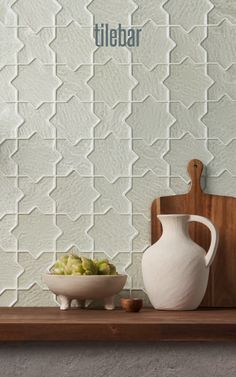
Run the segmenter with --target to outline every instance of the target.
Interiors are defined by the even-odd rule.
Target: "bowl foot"
[[[114,302],[115,296],[111,296],[104,299],[104,308],[107,310],[114,310],[115,308],[115,304]]]
[[[70,308],[71,300],[67,297],[63,295],[59,295],[58,298],[60,301],[60,309],[62,310],[66,310]]]

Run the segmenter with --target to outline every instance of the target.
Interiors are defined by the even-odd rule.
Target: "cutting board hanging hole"
[[[194,159],[190,161],[188,165],[188,172],[191,180],[190,187],[190,192],[202,191],[201,186],[201,179],[203,168],[203,164],[200,160]]]

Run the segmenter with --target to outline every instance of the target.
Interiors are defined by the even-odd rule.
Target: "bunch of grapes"
[[[95,259],[91,259],[83,257],[80,257],[75,254],[71,254],[67,255],[64,255],[59,258],[54,265],[51,270],[52,273],[58,275],[74,275],[72,276],[81,275],[117,275],[116,267],[112,264],[106,259],[99,260]]]

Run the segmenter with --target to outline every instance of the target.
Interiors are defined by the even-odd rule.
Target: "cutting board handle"
[[[191,179],[191,182],[190,193],[195,192],[202,192],[201,185],[201,177],[203,169],[203,164],[200,160],[194,159],[188,162],[188,172]]]

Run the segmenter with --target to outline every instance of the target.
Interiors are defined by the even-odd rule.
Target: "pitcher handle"
[[[215,226],[209,219],[202,216],[196,215],[189,215],[188,223],[189,222],[198,222],[203,224],[208,227],[211,233],[211,243],[208,251],[205,257],[205,261],[206,267],[209,267],[212,263],[214,259],[217,249],[219,241],[219,235],[218,230]]]

